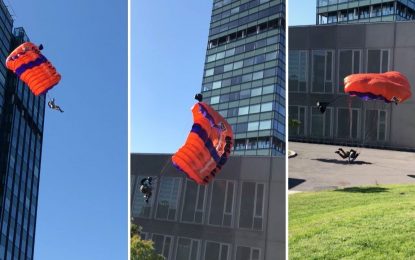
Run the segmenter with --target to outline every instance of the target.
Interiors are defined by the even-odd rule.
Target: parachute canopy
[[[202,102],[197,102],[192,108],[193,117],[194,123],[185,143],[172,157],[173,165],[180,170],[187,174],[187,176],[199,184],[207,184],[221,169],[228,159],[233,143],[233,133],[231,127],[228,123],[221,115],[208,105]]]
[[[61,77],[60,75],[49,61],[41,53],[38,47],[32,43],[26,42],[17,47],[6,59],[6,67],[14,72],[21,80],[27,84],[32,92],[37,96],[46,92],[54,86],[60,81]]]
[[[344,79],[345,88],[344,89],[345,93],[348,93],[353,96],[358,96],[363,99],[366,100],[378,99],[383,100],[388,103],[391,102],[400,103],[411,97],[411,88],[408,80],[404,75],[396,71],[389,71],[391,72],[381,73],[353,74],[348,76]]]

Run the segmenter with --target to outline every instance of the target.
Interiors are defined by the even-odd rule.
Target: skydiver
[[[335,153],[339,154],[339,156],[340,156],[344,159],[348,158],[350,156],[350,152],[348,151],[349,152],[345,152],[342,148],[338,148],[337,152],[336,150]]]
[[[353,162],[359,155],[360,154],[356,152],[356,151],[352,149],[351,148],[350,153],[348,160],[349,158],[349,162]]]
[[[352,162],[358,157],[359,153],[358,153],[353,149],[352,149],[349,151],[345,151],[341,148],[334,152],[338,154],[344,159],[348,159],[349,163]]]
[[[143,178],[141,181],[140,191],[144,194],[144,197],[147,204],[152,195],[152,177],[146,177],[148,178]]]
[[[61,107],[55,104],[55,100],[53,97],[52,99],[48,101],[48,106],[52,109],[60,111],[61,113],[65,112],[60,108]]]

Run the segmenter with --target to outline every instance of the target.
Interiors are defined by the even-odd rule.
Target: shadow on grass
[[[288,188],[291,189],[297,186],[306,181],[306,180],[303,179],[289,178],[288,183]]]
[[[346,160],[331,159],[317,158],[318,159],[313,159],[311,160],[316,160],[322,162],[328,163],[332,163],[346,165],[357,165],[372,164],[371,162],[361,161],[355,161],[350,163]]]
[[[340,192],[358,193],[375,193],[388,192],[389,189],[388,188],[380,187],[349,187],[347,188],[334,190]]]

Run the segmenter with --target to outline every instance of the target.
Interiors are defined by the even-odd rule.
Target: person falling
[[[359,155],[360,154],[355,151],[356,150],[350,149],[350,151],[345,151],[341,148],[334,152],[336,153],[344,159],[348,159],[349,164],[350,163],[354,161]]]

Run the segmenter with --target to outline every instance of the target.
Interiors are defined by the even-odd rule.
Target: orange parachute
[[[389,102],[401,103],[411,96],[411,88],[408,80],[404,75],[396,71],[389,71],[391,72],[381,73],[353,74],[346,77],[344,81],[345,86],[344,91],[352,96],[358,96],[364,100],[379,99]]]
[[[180,170],[187,174],[187,176],[199,184],[206,184],[215,177],[229,157],[233,142],[233,135],[232,128],[222,116],[207,104],[202,102],[197,102],[192,108],[193,117],[194,123],[185,144],[172,156],[173,165]]]
[[[61,77],[54,67],[41,53],[39,48],[32,43],[26,42],[17,47],[6,59],[6,64],[7,68],[13,71],[23,82],[27,84],[32,92],[37,96],[46,92],[60,82]]]

